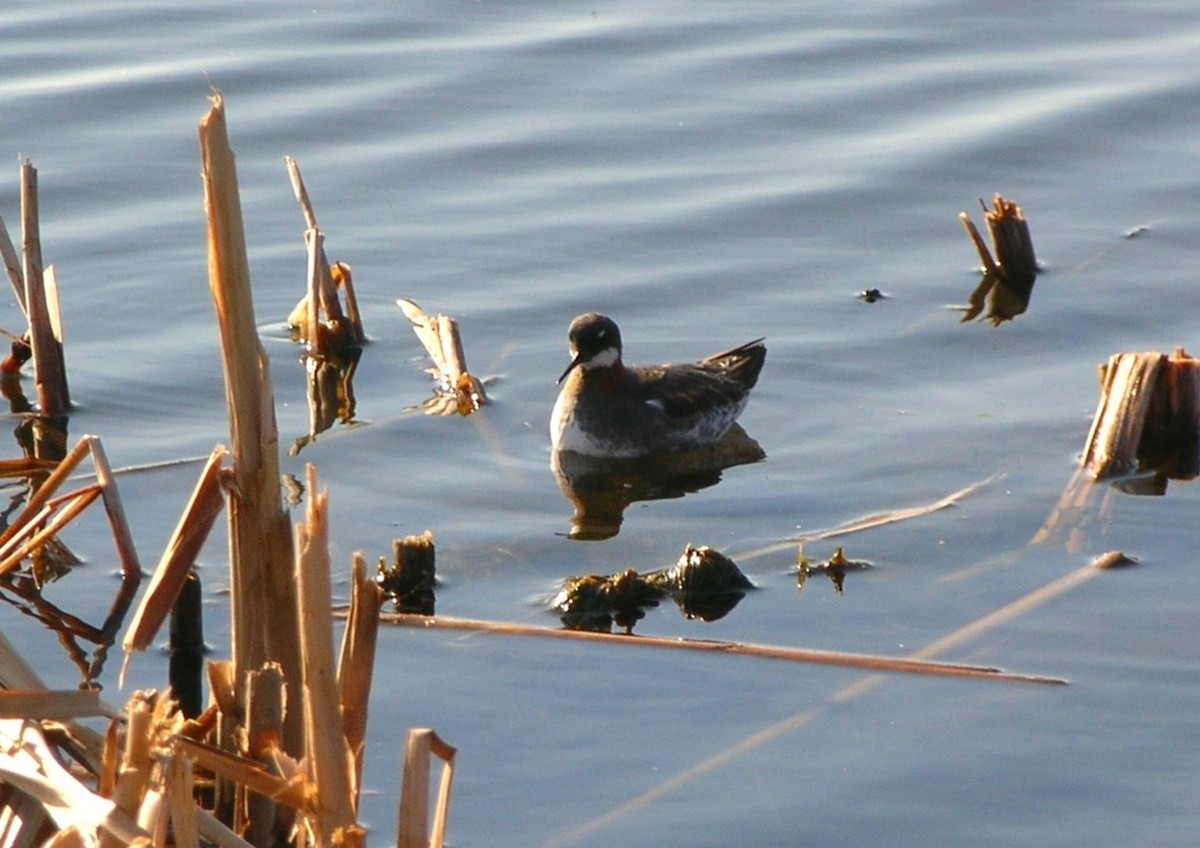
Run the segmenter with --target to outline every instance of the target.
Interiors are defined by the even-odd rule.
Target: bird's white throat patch
[[[618,360],[620,356],[619,350],[615,347],[609,347],[600,351],[595,355],[581,364],[585,369],[596,368],[607,368],[613,366]]]

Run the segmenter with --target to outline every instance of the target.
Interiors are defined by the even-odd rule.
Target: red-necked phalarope
[[[551,419],[552,448],[597,457],[625,458],[686,449],[720,441],[744,408],[765,362],[766,349],[762,338],[695,362],[652,366],[624,366],[620,330],[611,318],[590,312],[573,319],[568,332],[571,362],[559,380],[562,385]]]

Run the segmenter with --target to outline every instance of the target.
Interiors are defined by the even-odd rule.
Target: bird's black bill
[[[556,384],[561,384],[565,380],[572,370],[581,364],[582,357],[578,355],[572,359],[572,360],[556,382]]]

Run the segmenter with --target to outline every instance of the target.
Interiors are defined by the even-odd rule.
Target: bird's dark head
[[[595,313],[587,313],[577,317],[571,322],[568,332],[569,352],[573,359],[557,382],[561,383],[577,366],[584,369],[599,368],[609,368],[620,365],[622,348],[620,331],[616,323],[609,317]]]

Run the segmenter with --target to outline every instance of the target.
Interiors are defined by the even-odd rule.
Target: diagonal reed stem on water
[[[936,662],[919,658],[903,658],[843,652],[717,641],[695,640],[557,629],[516,623],[397,613],[381,614],[381,622],[421,629],[455,630],[472,632],[604,643],[616,645],[713,653],[863,669],[873,671],[984,679],[1009,682],[1049,684],[1064,684],[1062,679],[1011,673],[995,668],[964,664]]]

